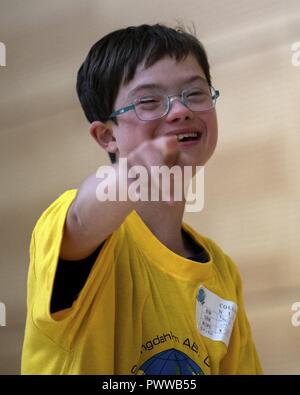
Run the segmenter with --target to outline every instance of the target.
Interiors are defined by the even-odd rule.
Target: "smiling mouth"
[[[188,133],[182,133],[177,135],[177,141],[181,143],[182,142],[193,141],[198,140],[200,139],[202,134],[199,132],[190,132]]]

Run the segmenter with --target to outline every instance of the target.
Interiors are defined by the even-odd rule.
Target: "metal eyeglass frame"
[[[181,103],[191,111],[194,112],[204,112],[211,111],[215,106],[217,100],[220,95],[220,91],[211,86],[212,93],[213,105],[210,109],[197,111],[192,110],[188,107],[187,102],[186,92],[192,89],[186,89],[182,91],[180,95],[165,96],[166,100],[168,98],[166,110],[161,116],[147,120],[141,119],[138,115],[136,111],[136,105],[144,98],[138,98],[134,100],[134,102],[111,113],[108,119],[111,119],[123,114],[131,110],[134,110],[137,118],[142,121],[146,122],[162,118],[168,114],[171,109],[172,102],[177,99],[179,99]]]

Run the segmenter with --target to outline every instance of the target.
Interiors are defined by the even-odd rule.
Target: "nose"
[[[179,119],[189,119],[193,117],[193,113],[182,101],[181,97],[179,96],[170,96],[169,99],[169,111],[166,117],[168,121],[173,121]]]

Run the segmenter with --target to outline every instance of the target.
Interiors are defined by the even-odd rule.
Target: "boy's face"
[[[186,145],[179,144],[179,154],[177,164],[181,166],[192,165],[204,165],[212,155],[216,147],[218,131],[217,130],[217,119],[215,109],[207,112],[192,112],[178,100],[174,100],[169,113],[162,118],[155,120],[145,122],[138,119],[134,111],[129,111],[118,117],[118,125],[113,124],[111,127],[115,141],[118,157],[127,157],[129,153],[144,141],[154,139],[170,133],[181,133],[195,131],[201,132],[201,137],[194,144]],[[114,106],[114,110],[124,107],[132,103],[134,99],[154,93],[152,88],[143,88],[137,90],[141,85],[150,84],[158,85],[154,90],[169,96],[180,95],[183,89],[198,87],[201,80],[190,82],[191,78],[198,76],[206,80],[204,72],[193,55],[189,55],[185,60],[178,62],[170,57],[166,57],[160,60],[146,70],[142,64],[137,69],[134,78],[126,85],[121,86]]]

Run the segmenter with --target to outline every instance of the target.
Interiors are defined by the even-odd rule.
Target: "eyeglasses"
[[[192,88],[183,90],[180,95],[176,95],[168,96],[155,94],[135,99],[132,103],[127,106],[113,112],[111,114],[109,118],[110,119],[123,114],[133,109],[138,119],[142,121],[149,121],[161,118],[167,115],[171,108],[173,101],[177,99],[192,112],[206,112],[212,110],[215,106],[217,99],[220,95],[219,91],[212,87],[207,86],[207,88]]]

